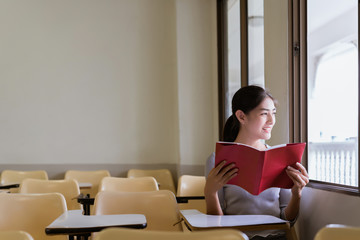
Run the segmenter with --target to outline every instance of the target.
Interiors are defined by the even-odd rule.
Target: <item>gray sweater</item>
[[[285,214],[285,208],[290,200],[291,194],[291,189],[271,188],[267,189],[262,192],[258,195],[252,195],[242,188],[238,186],[234,185],[227,184],[218,192],[219,200],[224,214],[229,215],[271,215],[282,219],[287,220]],[[208,158],[206,163],[205,176],[208,176],[209,172],[215,165],[215,153],[212,153]],[[274,234],[276,232],[263,232],[260,234],[255,234],[265,236]],[[255,233],[246,233],[250,236]],[[291,223],[292,225],[295,221]]]

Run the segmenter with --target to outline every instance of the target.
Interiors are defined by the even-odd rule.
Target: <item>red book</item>
[[[271,187],[290,188],[293,186],[293,182],[288,176],[285,170],[287,166],[291,166],[295,168],[296,162],[300,163],[306,144],[307,143],[297,143],[277,145],[262,151],[256,149],[250,146],[238,143],[228,142],[216,142],[215,166],[225,159],[227,164],[234,163],[238,169],[238,175],[228,181],[228,184],[238,185],[253,195],[258,195],[263,191]]]

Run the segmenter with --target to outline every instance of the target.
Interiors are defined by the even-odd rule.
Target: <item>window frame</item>
[[[225,110],[225,101],[227,89],[228,73],[227,68],[228,70],[228,58],[227,49],[228,45],[227,32],[227,17],[228,19],[227,10],[227,0],[217,0],[217,26],[218,68],[218,105],[219,115],[218,119],[219,123],[219,140],[223,139],[223,134],[222,130],[224,126],[226,121]],[[240,6],[240,48],[241,56],[240,54],[241,74],[240,72],[241,80],[241,87],[249,85],[248,84],[248,31],[247,27],[248,23],[247,18],[247,0],[240,0]]]

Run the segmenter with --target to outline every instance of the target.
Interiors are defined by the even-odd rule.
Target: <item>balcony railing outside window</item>
[[[351,139],[347,141],[335,142],[309,142],[309,159],[310,159],[308,167],[309,173],[312,179],[315,180],[351,186],[358,186],[358,153],[357,149],[358,143],[357,139]]]

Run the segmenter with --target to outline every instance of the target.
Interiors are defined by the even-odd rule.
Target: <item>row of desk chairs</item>
[[[7,183],[22,182],[22,179],[26,179],[21,185],[20,189],[11,189],[11,192],[32,193],[37,193],[58,192],[64,195],[67,205],[68,210],[83,209],[76,197],[80,194],[94,198],[99,191],[138,191],[169,190],[174,192],[174,186],[172,174],[168,169],[145,170],[135,169],[130,169],[127,174],[127,178],[110,177],[109,170],[84,171],[74,170],[66,170],[64,180],[49,180],[46,171],[24,171],[4,170],[1,175],[1,184]],[[205,176],[198,176],[182,175],[178,181],[177,196],[181,197],[192,196],[204,196]],[[177,204],[181,210],[186,209],[196,209],[204,213],[206,212],[206,204],[204,199],[199,199],[195,200],[189,200],[184,203]],[[82,189],[79,193],[79,188],[74,180],[81,182],[91,183],[92,188]],[[94,209],[93,205],[84,207],[85,212],[89,213],[93,213]]]
[[[167,169],[144,170],[140,169],[130,169],[127,174],[128,178],[151,176],[155,178],[159,184],[161,190],[170,190],[176,194],[175,186],[171,172]],[[68,170],[65,174],[64,179],[74,179],[80,182],[90,182],[93,186],[89,192],[92,196],[95,196],[97,192],[98,186],[102,178],[111,176],[109,170],[84,171],[74,170]],[[47,180],[49,179],[46,171],[42,170],[36,171],[26,171],[4,170],[1,174],[1,184],[14,183],[18,183],[27,178],[40,179]]]
[[[84,171],[74,170],[66,170],[64,180],[49,180],[46,171],[24,171],[4,170],[1,175],[1,184],[22,182],[20,188],[11,189],[11,192],[32,193],[37,193],[58,192],[64,195],[69,210],[82,209],[76,198],[80,193],[79,188],[74,180],[81,182],[91,183],[92,187],[87,189],[81,189],[81,193],[86,196],[88,195],[94,198],[98,191],[110,190],[123,191],[138,191],[169,190],[173,192],[177,192],[177,196],[183,197],[186,196],[204,196],[205,176],[196,176],[184,175],[179,178],[177,191],[174,191],[174,184],[171,172],[167,169],[146,170],[136,169],[130,169],[127,174],[127,178],[110,177],[109,170]],[[206,211],[205,199],[200,200],[189,200],[186,204],[179,203],[180,209],[197,209],[202,212]],[[89,212],[94,210],[92,205]],[[140,180],[141,177],[145,178]]]
[[[159,186],[154,177],[145,177],[123,178],[109,177],[110,173],[105,175],[100,182],[99,190],[104,191],[98,197],[104,200],[97,200],[95,206],[95,214],[106,214],[105,212],[109,212],[108,214],[125,213],[127,209],[131,213],[136,213],[135,209],[140,213],[144,214],[146,210],[158,210],[156,214],[148,212],[144,215],[153,216],[149,222],[148,229],[153,229],[164,230],[163,228],[173,231],[174,230],[182,231],[182,224],[173,225],[174,221],[164,218],[174,218],[171,220],[179,220],[179,211],[170,210],[166,210],[166,203],[162,203],[154,208],[156,203],[151,201],[150,192],[144,193],[144,196],[137,195],[139,191],[157,191],[155,198],[157,203],[161,197],[170,200],[170,206],[176,205],[176,201],[174,197],[174,193],[169,191],[159,191]],[[79,188],[76,182],[71,175],[76,173],[69,171],[70,174],[63,180],[57,180],[47,181],[36,179],[24,179],[21,185],[20,193],[33,193],[60,192],[65,200],[65,211],[67,205],[67,210],[80,209],[75,197],[79,195]],[[191,176],[182,176],[179,181],[185,183],[177,191],[186,195],[186,193],[193,194],[190,186],[196,186],[196,184],[190,184],[186,180]],[[109,197],[103,197],[108,194],[116,194],[110,198],[114,200],[114,204],[109,204]],[[88,179],[80,177],[79,181],[91,182],[94,178]],[[135,204],[138,199],[149,199],[141,204]],[[44,182],[47,182],[48,187],[44,190],[40,185],[44,185]],[[46,216],[51,216],[50,211],[46,209]],[[125,208],[119,209],[119,201],[121,204]],[[12,199],[7,203],[16,202],[16,199]],[[37,208],[28,206],[27,208],[35,210]],[[39,206],[48,206],[49,204],[44,203]],[[132,194],[127,194],[123,192],[135,192]],[[46,239],[45,235],[38,239]],[[116,191],[116,193],[111,193],[106,191]],[[33,235],[38,236],[38,233],[32,233]],[[203,192],[203,187],[198,188]],[[118,193],[119,197],[113,197]],[[106,202],[106,204],[99,204],[102,202]],[[55,213],[55,215],[60,215],[60,213]],[[72,184],[63,184],[66,182]],[[74,191],[69,190],[74,188]],[[164,213],[163,216],[159,213]],[[62,185],[61,189],[58,187]],[[43,231],[40,232],[44,235]],[[86,173],[82,171],[80,173]],[[21,211],[19,208],[17,211]],[[40,229],[43,229],[43,225]],[[20,229],[25,229],[21,227]]]

